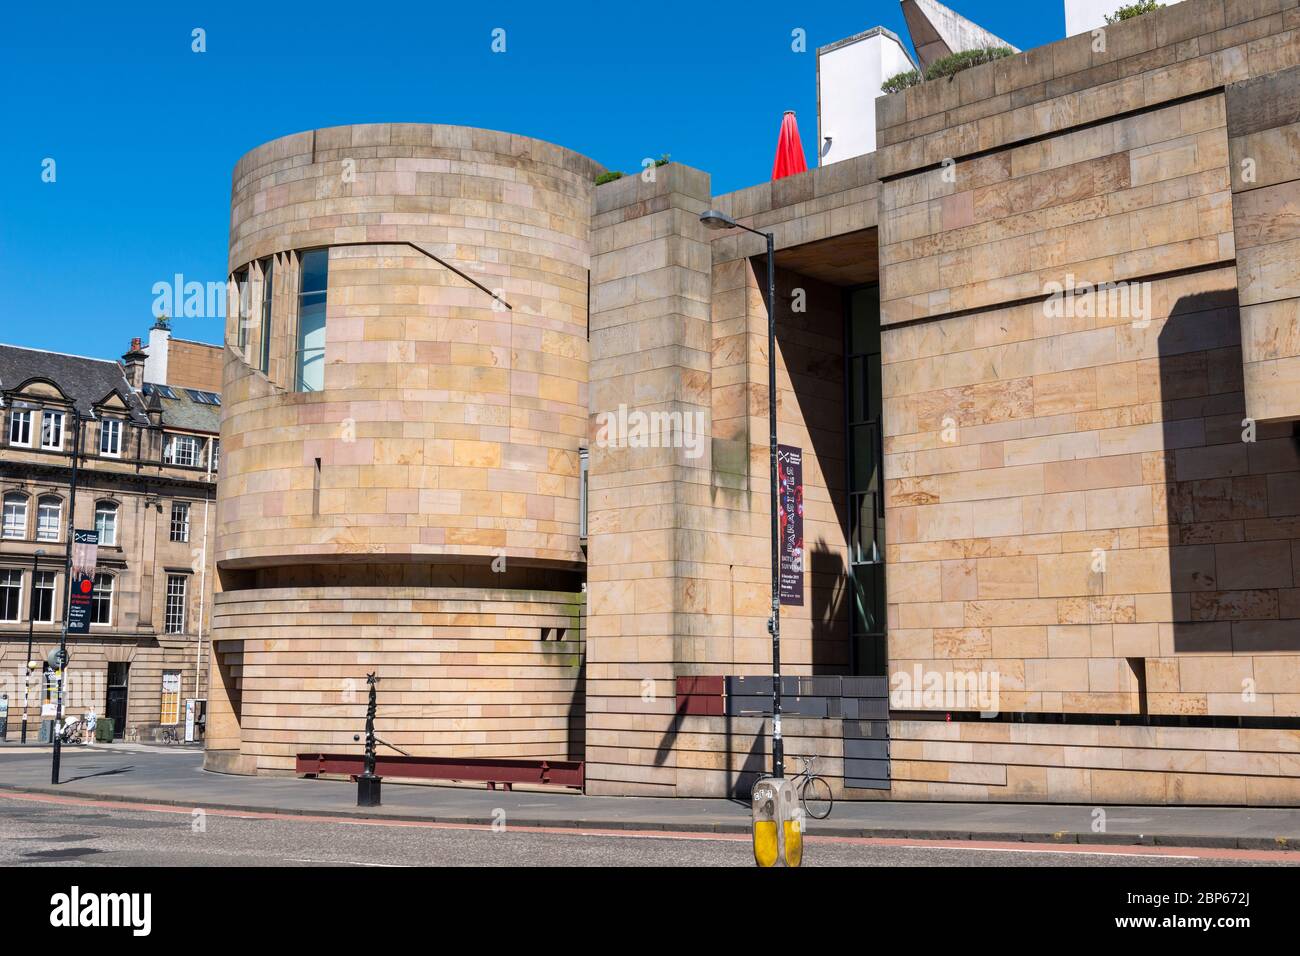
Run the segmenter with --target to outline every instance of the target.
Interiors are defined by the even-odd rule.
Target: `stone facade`
[[[711,207],[775,238],[778,440],[804,451],[804,602],[782,608],[783,672],[806,679],[868,673],[861,642],[862,493],[881,493],[888,662],[878,672],[895,689],[921,674],[997,680],[996,708],[899,695],[888,718],[853,712],[810,679],[784,722],[788,753],[816,753],[838,792],[850,798],[1291,805],[1300,799],[1300,459],[1294,337],[1295,68],[1300,67],[1300,8],[1295,0],[1190,0],[1089,35],[1067,39],[878,100],[878,152],[718,197],[707,173],[674,163],[595,188],[596,165],[556,147],[486,131],[399,125],[322,130],[274,141],[243,158],[235,172],[230,269],[250,276],[248,302],[274,302],[268,350],[252,312],[229,328],[220,519],[217,657],[226,691],[209,765],[283,773],[297,751],[347,746],[364,709],[347,682],[381,670],[381,733],[418,754],[551,757],[583,751],[589,793],[715,796],[743,792],[767,762],[769,720],[700,700],[719,677],[770,674],[766,244],[751,232],[706,232],[698,214]],[[859,398],[850,331],[863,290],[878,290],[879,449],[870,490],[855,485],[866,454],[848,438]],[[295,390],[295,311],[302,253],[330,248],[323,389]],[[885,786],[868,789],[850,765],[888,748]],[[581,448],[590,449],[587,551],[578,536]],[[574,646],[548,649],[545,630],[576,619]],[[275,256],[273,288],[260,296],[258,263]]]
[[[502,756],[508,740],[532,739],[519,753],[568,755],[570,727],[580,728],[583,646],[579,453],[587,432],[587,297],[591,189],[601,167],[560,147],[508,134],[454,127],[393,124],[319,130],[279,139],[246,155],[235,168],[230,263],[233,278],[250,275],[252,312],[231,311],[225,383],[225,466],[219,487],[217,661],[232,661],[227,696],[214,707],[211,764],[245,770],[291,771],[293,752],[352,739],[365,708],[350,682],[378,670],[385,720],[400,700],[427,704],[437,715],[380,730],[393,744],[419,754],[444,741],[460,756]],[[305,392],[295,365],[303,253],[328,250],[322,387]],[[286,586],[339,600],[342,613],[375,607],[325,643],[311,614],[281,614]],[[522,721],[497,706],[528,702],[548,729],[515,731]],[[278,621],[272,635],[242,622],[257,613]],[[392,602],[391,583],[413,588],[409,602]],[[466,692],[476,686],[501,692],[497,702]],[[257,303],[271,302],[269,334]],[[265,264],[271,263],[271,294],[264,295]],[[350,713],[336,728],[324,715]],[[456,588],[486,588],[471,600]]]
[[[72,718],[90,711],[114,719],[117,738],[150,739],[185,720],[184,699],[206,697],[209,619],[212,615],[214,488],[207,463],[219,418],[214,406],[195,406],[177,385],[170,399],[155,391],[145,394],[144,354],[137,339],[122,364],[0,345],[0,492],[7,515],[0,543],[0,575],[17,586],[17,605],[0,614],[0,690],[9,700],[7,741],[20,739],[29,629],[33,660],[42,661],[58,646],[65,614],[65,556],[70,530],[112,526],[111,540],[98,547],[98,571],[109,583],[102,618],[92,621],[89,634],[68,636],[70,664],[64,710]],[[28,740],[36,740],[41,724],[42,677],[38,668],[29,686]],[[75,507],[69,507],[73,447],[80,451]],[[115,442],[102,437],[108,428],[117,429]],[[179,438],[187,444],[180,455],[173,443]],[[74,424],[74,410],[83,418],[80,430]],[[51,430],[50,419],[60,422],[59,434]],[[43,587],[34,595],[33,574]]]

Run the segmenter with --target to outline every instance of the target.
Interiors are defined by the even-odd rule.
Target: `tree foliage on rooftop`
[[[1013,55],[1014,50],[1005,46],[990,46],[951,54],[934,62],[922,73],[916,70],[909,70],[890,77],[882,83],[882,92],[893,93],[919,84],[923,82],[944,77],[951,77],[964,70]]]
[[[1137,17],[1163,7],[1165,5],[1155,0],[1136,0],[1136,2],[1121,7],[1112,14],[1106,16],[1107,25],[1113,24]]]

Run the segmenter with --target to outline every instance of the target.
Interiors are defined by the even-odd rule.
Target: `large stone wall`
[[[583,671],[579,452],[587,436],[587,322],[590,198],[599,165],[557,146],[509,134],[447,126],[384,124],[315,130],[275,140],[243,156],[233,174],[230,271],[274,256],[268,372],[261,373],[260,279],[254,265],[247,349],[241,353],[237,313],[228,321],[217,554],[223,587],[214,644],[214,673],[222,676],[212,707],[211,765],[244,772],[282,772],[305,749],[352,749],[364,713],[340,697],[369,670],[378,669],[383,688],[379,733],[414,754],[569,758],[581,754]],[[294,391],[299,254],[329,248],[323,389]]]
[[[499,552],[518,562],[578,564],[578,450],[586,434],[586,319],[589,194],[597,166],[580,156],[544,143],[489,131],[397,124],[326,129],[282,138],[248,153],[235,168],[230,269],[276,254],[274,315],[269,376],[232,351],[225,373],[219,560],[224,569],[286,559],[378,555],[489,560]],[[324,390],[312,393],[293,392],[297,269],[292,251],[330,246]],[[261,328],[254,328],[249,351],[257,356]],[[402,243],[413,243],[438,257],[439,262]],[[237,341],[233,316],[227,340]]]
[[[1300,60],[1295,3],[1190,2],[1107,29],[1105,51],[1093,50],[1091,35],[1075,38],[879,101],[882,136],[881,242],[891,673],[996,673],[1004,712],[1269,718],[1300,715],[1300,560],[1300,457],[1289,426],[1246,422],[1237,270],[1244,264],[1235,241],[1224,86]],[[1068,726],[899,721],[894,726],[894,796],[947,799],[1285,803],[1300,798],[1296,759],[1300,733],[1282,729]],[[1051,296],[1070,282],[1135,285],[1073,302]],[[948,700],[907,709],[982,710]]]

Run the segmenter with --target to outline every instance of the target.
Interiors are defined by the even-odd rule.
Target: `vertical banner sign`
[[[97,561],[98,533],[94,530],[74,530],[72,552],[72,584],[68,610],[68,633],[88,634],[91,617],[93,583]]]
[[[778,517],[780,568],[779,587],[780,603],[799,606],[804,605],[804,552],[802,450],[797,447],[778,445],[777,465],[778,489]]]

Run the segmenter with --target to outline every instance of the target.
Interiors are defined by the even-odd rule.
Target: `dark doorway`
[[[106,716],[113,721],[113,731],[114,739],[120,739],[124,735],[127,713],[129,663],[110,662],[108,666],[106,710]]]

